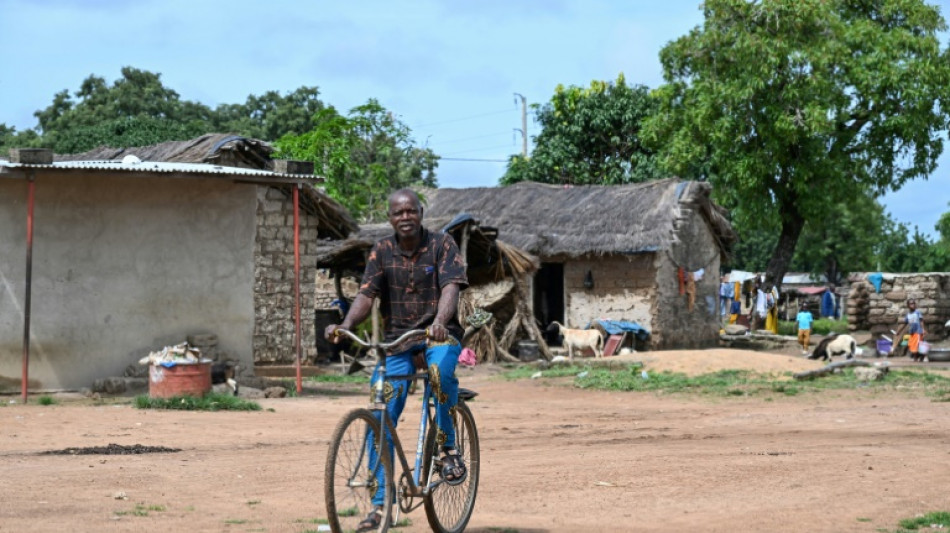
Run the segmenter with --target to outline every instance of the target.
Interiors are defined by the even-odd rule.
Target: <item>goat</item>
[[[212,385],[222,385],[214,388],[217,392],[224,392],[229,389],[235,397],[239,395],[239,386],[235,378],[237,371],[237,364],[231,361],[221,361],[212,363],[211,374]]]
[[[842,355],[846,355],[846,359],[852,359],[858,352],[856,340],[850,335],[843,334],[841,335],[831,335],[822,340],[817,346],[812,354],[807,359],[822,359],[827,361],[833,356]]]
[[[556,325],[560,334],[563,338],[563,344],[567,347],[569,358],[573,362],[573,349],[577,348],[582,351],[585,348],[590,348],[594,353],[594,357],[601,357],[603,344],[604,340],[599,330],[595,329],[588,329],[584,330],[567,328],[555,320],[549,327]]]

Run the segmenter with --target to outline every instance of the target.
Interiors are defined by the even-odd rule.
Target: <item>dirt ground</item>
[[[496,367],[460,372],[463,385],[481,393],[472,404],[482,444],[480,491],[469,532],[705,531],[870,532],[895,530],[899,520],[929,512],[950,510],[947,487],[950,476],[950,420],[947,403],[935,403],[916,390],[882,392],[864,388],[785,397],[724,398],[589,391],[572,388],[567,380],[501,380]],[[131,405],[63,398],[55,405],[19,404],[19,397],[0,398],[0,532],[134,532],[149,531],[292,532],[317,531],[316,519],[324,517],[323,472],[329,434],[347,410],[365,405],[367,395],[360,386],[326,386],[318,396],[261,400],[261,412],[179,412],[134,409]],[[748,368],[765,372],[797,371],[821,366],[798,355],[722,350],[647,353],[624,356],[645,361],[649,373],[667,368],[697,374],[719,368]],[[119,455],[43,455],[39,452],[110,445],[177,448],[178,452]],[[395,531],[427,531],[423,509],[410,514],[411,525]],[[415,422],[411,416],[401,425],[405,430]]]

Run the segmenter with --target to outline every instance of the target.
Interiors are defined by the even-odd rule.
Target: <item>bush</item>
[[[829,318],[818,318],[812,324],[812,335],[827,335],[833,332],[839,334],[848,333],[848,323],[846,319],[836,320]],[[779,321],[778,330],[779,335],[797,336],[798,325],[796,321]]]

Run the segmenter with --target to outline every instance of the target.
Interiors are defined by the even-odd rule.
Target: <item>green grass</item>
[[[911,519],[904,519],[899,522],[899,528],[893,533],[908,533],[912,531],[929,530],[945,530],[950,528],[950,512],[942,511],[928,513]]]
[[[115,516],[138,516],[143,517],[148,516],[150,511],[161,512],[166,510],[165,505],[146,505],[139,502],[132,510],[126,511],[115,511]]]
[[[875,390],[894,390],[898,388],[922,392],[936,401],[950,401],[950,377],[931,371],[907,370],[893,370],[881,381],[864,383],[855,378],[852,367],[842,372],[804,381],[790,380],[790,371],[781,375],[787,379],[779,379],[775,376],[744,370],[724,370],[692,377],[681,373],[669,372],[648,373],[647,379],[642,378],[641,367],[635,365],[624,369],[605,369],[574,366],[557,367],[541,371],[541,379],[572,377],[573,386],[583,389],[650,392],[666,394],[688,394],[727,397],[763,396],[793,396],[804,393],[813,393],[826,390],[865,388]],[[537,368],[523,367],[502,374],[505,379],[527,379],[538,372]]]
[[[827,335],[832,332],[840,334],[848,332],[848,322],[846,319],[836,320],[828,318],[817,318],[812,324],[812,335]],[[778,324],[778,335],[797,336],[798,325],[796,321],[784,321],[780,320]]]
[[[227,394],[209,393],[202,397],[185,396],[168,398],[151,398],[146,395],[136,396],[134,406],[140,409],[163,409],[174,410],[207,411],[233,410],[238,411],[257,411],[262,409],[258,403]]]
[[[43,406],[54,405],[59,402],[54,398],[50,396],[44,395],[39,397],[38,397],[37,401],[39,405],[45,405]]]

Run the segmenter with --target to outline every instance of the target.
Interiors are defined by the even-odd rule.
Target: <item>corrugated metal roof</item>
[[[200,163],[158,162],[140,161],[133,156],[120,160],[78,161],[63,161],[45,165],[12,163],[7,160],[0,159],[0,168],[5,167],[12,169],[52,169],[75,170],[79,169],[158,173],[181,173],[198,174],[282,178],[305,179],[322,182],[323,178],[313,175],[277,173],[272,171],[224,166]]]

